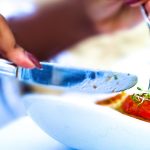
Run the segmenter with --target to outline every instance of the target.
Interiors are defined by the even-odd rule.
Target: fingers
[[[145,5],[145,7],[150,16],[150,1],[148,1]]]
[[[150,16],[150,0],[125,0],[125,2],[126,4],[134,7],[139,6],[143,4],[146,10],[148,15]]]
[[[13,34],[10,29],[6,21],[2,15],[0,15],[0,52],[2,55],[3,56],[16,64],[22,67],[29,68],[40,67],[40,65],[36,58],[29,53],[24,50],[21,46],[17,45]]]
[[[36,68],[41,68],[41,66],[36,58],[30,53],[26,51],[21,47],[18,45],[17,45],[11,49],[4,54],[4,57],[8,58],[10,60],[19,66],[26,68],[33,68],[38,67]]]
[[[149,0],[124,0],[124,1],[127,5],[134,6],[138,6],[142,4],[147,2]]]

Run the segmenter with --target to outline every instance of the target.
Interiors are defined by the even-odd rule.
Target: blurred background
[[[96,36],[87,39],[62,52],[56,56],[52,59],[49,59],[49,61],[56,62],[66,65],[70,64],[69,65],[82,67],[98,69],[107,69],[105,70],[111,69],[117,71],[129,72],[134,73],[140,76],[146,76],[145,79],[149,78],[150,58],[149,60],[150,52],[149,53],[150,44],[150,35],[147,27],[144,22],[134,28],[124,31],[120,31],[116,33],[109,35]],[[47,89],[39,87],[26,85],[22,83],[20,83],[14,79],[9,78],[1,76],[0,81],[0,124],[0,128],[19,117],[26,115],[24,106],[20,100],[21,96],[28,93],[35,93],[35,92],[47,94],[47,93],[52,94],[58,94],[59,92],[51,89]],[[19,17],[23,17],[31,14],[35,12],[37,8],[43,5],[50,5],[55,2],[59,2],[61,0],[24,0],[26,1],[18,0],[0,0],[0,13],[7,18],[14,16]],[[141,82],[138,84],[141,84],[145,81],[141,77]]]

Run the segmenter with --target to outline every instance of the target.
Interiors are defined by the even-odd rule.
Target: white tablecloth
[[[1,129],[0,132],[0,150],[72,150],[61,144],[50,137],[39,128],[29,117],[24,117],[20,119]]]

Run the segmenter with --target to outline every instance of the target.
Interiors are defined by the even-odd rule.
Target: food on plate
[[[138,93],[130,94],[130,95],[124,92],[120,93],[116,95],[101,101],[97,101],[96,104],[106,106],[108,106],[121,112],[122,113],[129,115],[135,118],[141,119],[150,122],[150,91],[143,91],[142,89],[138,88]]]

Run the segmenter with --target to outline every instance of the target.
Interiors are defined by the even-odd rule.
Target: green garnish
[[[133,94],[131,97],[133,101],[139,105],[141,104],[141,100],[138,96],[138,94]]]
[[[139,105],[143,103],[145,100],[150,101],[150,90],[143,90],[139,87],[137,87],[137,90],[140,92],[136,94],[133,94],[131,97],[133,101]]]
[[[141,91],[143,90],[139,87],[136,88]]]

